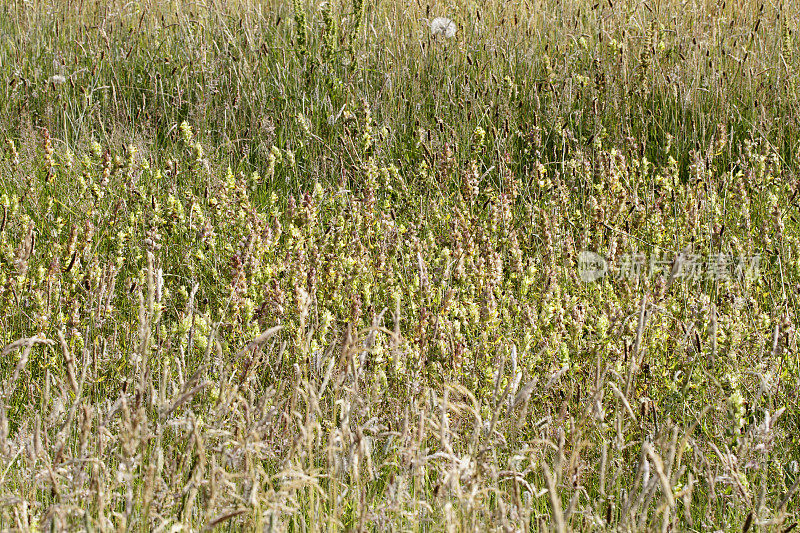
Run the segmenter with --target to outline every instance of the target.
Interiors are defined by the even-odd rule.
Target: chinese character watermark
[[[671,283],[682,280],[694,281],[703,279],[714,280],[752,279],[758,276],[760,268],[760,254],[749,256],[717,253],[706,256],[690,253],[669,254],[671,253],[654,254],[649,257],[643,253],[628,254],[622,255],[614,262],[593,251],[582,251],[578,256],[578,273],[581,280],[587,283],[599,280],[608,275],[617,280],[632,280],[646,276],[651,278],[660,275],[665,277]]]

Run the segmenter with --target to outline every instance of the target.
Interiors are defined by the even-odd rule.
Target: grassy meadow
[[[795,0],[522,0],[515,2],[386,0],[157,2],[13,0],[0,9],[0,530],[81,531],[792,531],[800,520],[800,356],[797,333],[800,266],[800,7]],[[586,268],[587,251],[605,260],[609,272],[595,280]],[[447,37],[437,17],[451,18],[456,34]]]

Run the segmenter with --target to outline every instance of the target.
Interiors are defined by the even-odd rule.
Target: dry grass
[[[0,130],[8,137],[0,162],[0,529],[276,530],[788,530],[797,524],[798,454],[796,298],[799,277],[797,101],[794,4],[529,3],[521,6],[365,4],[167,4],[55,5],[33,2],[0,7],[0,66],[10,82],[0,89]],[[673,278],[668,274],[581,281],[577,261],[582,250],[595,250],[619,265],[631,253],[671,262],[680,251],[706,258],[759,256],[761,267],[749,276]],[[431,38],[418,19],[447,15],[459,25],[455,39]]]

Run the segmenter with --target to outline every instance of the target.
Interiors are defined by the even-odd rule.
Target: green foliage
[[[0,92],[0,208],[0,500],[0,527],[26,529],[426,529],[739,529],[746,523],[790,528],[797,518],[799,364],[796,332],[800,255],[798,155],[795,26],[787,7],[719,6],[680,11],[628,3],[501,6],[457,2],[449,9],[329,1],[313,9],[299,0],[280,4],[56,6],[33,2],[0,6],[0,65],[10,82]],[[583,279],[580,259],[586,250],[607,257],[612,270],[596,281]],[[434,36],[422,20],[446,14],[459,25],[456,37]]]

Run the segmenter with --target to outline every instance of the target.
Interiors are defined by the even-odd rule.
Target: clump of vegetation
[[[724,8],[655,12],[651,6],[573,4],[510,12],[499,5],[410,8],[332,1],[316,6],[299,1],[286,5],[53,7],[34,3],[7,7],[0,63],[14,72],[0,102],[5,143],[0,154],[0,347],[0,523],[4,529],[488,529],[719,529],[792,528],[798,495],[798,366],[796,289],[800,280],[796,127],[787,111],[797,109],[791,17],[751,6],[733,23]],[[586,251],[608,262],[606,276],[585,277]],[[419,20],[448,15],[440,36]],[[51,50],[55,60],[34,55],[33,46]]]

